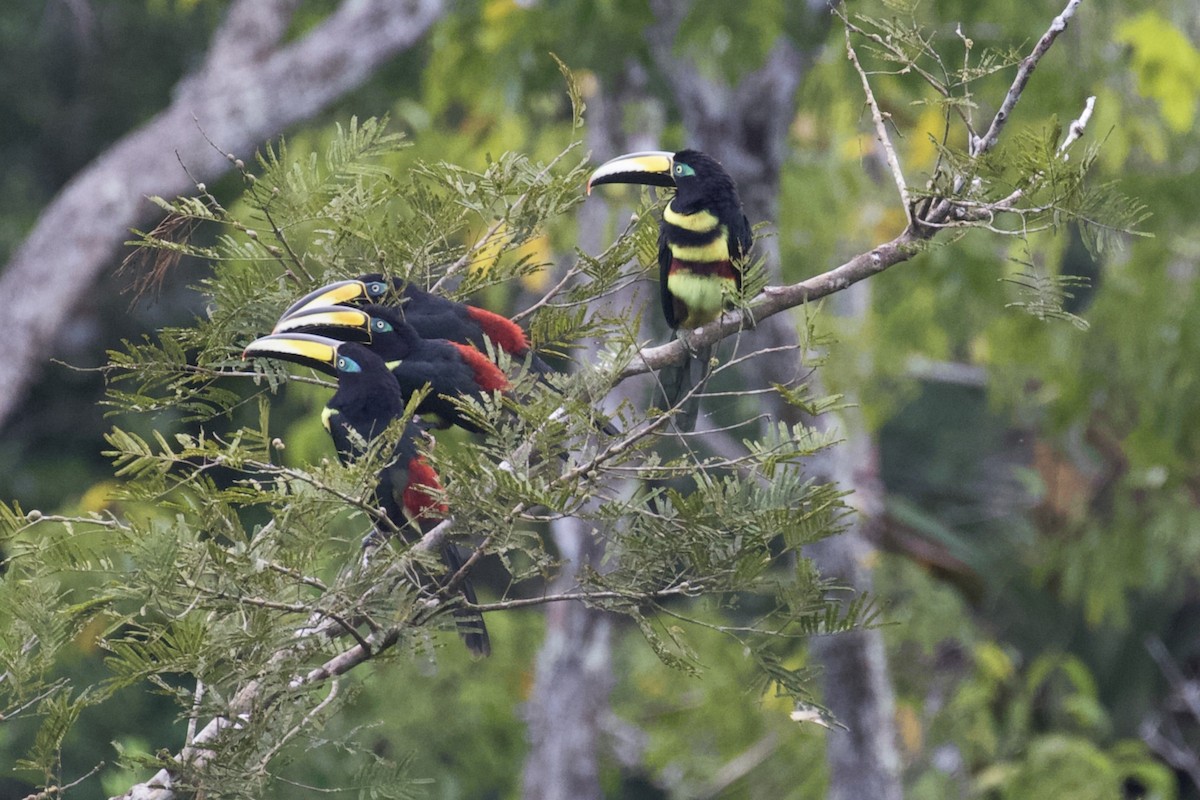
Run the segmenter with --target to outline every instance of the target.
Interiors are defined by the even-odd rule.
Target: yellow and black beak
[[[293,362],[317,369],[331,375],[337,375],[336,366],[339,346],[344,343],[334,339],[305,333],[289,333],[263,336],[251,342],[243,352],[243,359],[264,357]]]
[[[674,154],[666,151],[641,151],[620,156],[606,162],[594,171],[587,182],[587,193],[590,194],[593,186],[614,183],[639,184],[668,187],[676,186],[674,175]]]
[[[301,308],[281,318],[274,327],[273,334],[300,332],[329,336],[342,341],[352,341],[369,342],[371,338],[371,317],[364,310],[347,306],[313,306]]]
[[[319,288],[301,298],[294,303],[280,316],[280,323],[292,316],[310,308],[334,306],[341,304],[365,301],[370,299],[367,287],[362,281],[354,280],[342,280]],[[279,332],[280,328],[278,322],[273,332]]]

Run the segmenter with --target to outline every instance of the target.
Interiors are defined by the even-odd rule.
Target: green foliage
[[[1064,310],[1064,302],[1076,296],[1068,290],[1075,287],[1088,287],[1088,279],[1077,276],[1047,276],[1036,274],[1034,264],[1024,263],[1031,270],[1003,279],[1017,287],[1021,299],[1008,304],[1008,306],[1021,308],[1039,320],[1054,319],[1066,320],[1081,330],[1087,330],[1089,326],[1085,319]]]
[[[1003,146],[993,149],[997,140],[988,140],[993,116],[977,114],[977,97],[992,77],[1008,73],[1025,55],[1014,50],[983,48],[976,52],[975,44],[959,27],[956,38],[940,42],[918,18],[915,3],[902,14],[879,18],[861,14],[843,20],[846,27],[878,63],[901,74],[915,74],[930,89],[913,102],[932,106],[942,115],[941,130],[929,132],[929,142],[936,153],[936,161],[924,182],[907,177],[915,197],[928,198],[931,204],[948,199],[957,206],[957,218],[966,224],[983,222],[990,230],[1026,239],[1032,232],[1076,222],[1084,233],[1084,241],[1093,253],[1102,253],[1144,222],[1148,215],[1143,203],[1123,196],[1113,183],[1090,187],[1086,179],[1096,166],[1097,148],[1089,148],[1082,157],[1072,158],[1057,120],[1042,131],[1029,127],[1008,134]]]
[[[1142,742],[1118,732],[1096,676],[1078,656],[1050,650],[1025,662],[1015,648],[980,636],[961,600],[922,573],[917,565],[890,557],[878,573],[882,593],[905,596],[908,619],[887,630],[898,653],[892,662],[897,686],[901,743],[908,752],[909,787],[914,797],[933,798],[1122,797],[1127,781],[1143,788],[1145,797],[1173,799],[1178,794],[1172,771],[1157,760]],[[941,752],[940,764],[931,754]]]
[[[343,712],[362,682],[329,677],[339,659],[408,659],[426,650],[429,632],[449,626],[457,595],[418,579],[442,566],[424,547],[398,539],[360,559],[358,542],[367,531],[392,525],[373,505],[373,486],[403,426],[396,423],[352,464],[284,460],[289,440],[272,430],[268,399],[298,379],[328,388],[328,381],[291,374],[276,363],[243,365],[238,352],[298,296],[328,281],[374,270],[400,276],[459,298],[509,285],[539,266],[517,252],[579,203],[586,164],[573,143],[544,165],[515,154],[500,155],[478,170],[442,162],[416,162],[402,180],[380,164],[405,145],[378,120],[339,127],[323,153],[291,154],[283,142],[263,152],[257,173],[239,164],[245,195],[229,209],[200,185],[197,196],[162,202],[169,220],[139,240],[169,270],[181,256],[211,262],[214,275],[200,282],[207,313],[190,326],[168,328],[111,354],[108,403],[119,415],[180,415],[194,424],[181,431],[114,429],[106,437],[115,483],[104,514],[46,520],[5,509],[7,618],[0,637],[39,645],[15,659],[3,686],[3,707],[38,718],[41,727],[24,767],[47,786],[61,780],[56,759],[79,713],[140,685],[162,694],[188,720],[240,719],[207,742],[212,758],[172,765],[165,750],[123,749],[118,764],[126,769],[174,768],[182,784],[217,797],[256,797],[290,773],[288,751],[331,746],[320,725]],[[688,639],[706,624],[665,625],[664,615],[686,622],[699,598],[712,598],[735,613],[754,608],[745,621],[726,628],[739,648],[751,648],[764,683],[787,697],[808,698],[809,673],[785,667],[771,651],[777,641],[859,627],[873,618],[869,604],[824,601],[822,582],[809,570],[773,566],[838,529],[844,512],[838,492],[806,475],[805,461],[833,440],[804,426],[774,426],[733,459],[659,452],[663,414],[630,407],[621,410],[623,436],[597,440],[595,398],[607,394],[638,350],[632,326],[600,303],[639,269],[631,258],[653,241],[653,224],[645,214],[606,251],[579,259],[537,304],[528,324],[539,344],[567,351],[583,335],[606,340],[609,359],[541,382],[497,354],[516,381],[511,396],[461,404],[489,435],[439,442],[427,455],[441,477],[454,540],[496,557],[510,570],[515,597],[534,592],[557,566],[541,537],[547,519],[574,515],[610,539],[607,568],[583,576],[576,591],[584,601],[633,619],[662,661],[691,674],[704,664]],[[406,796],[412,777],[407,760],[381,758],[359,737],[337,744],[358,771],[354,784],[381,796]],[[87,688],[54,681],[53,668],[58,651],[86,627],[104,653],[105,678]],[[210,227],[213,245],[193,245],[187,236]],[[53,576],[66,569],[83,582],[60,588]],[[631,480],[654,488],[623,495],[615,488]],[[499,613],[513,599],[504,595],[484,607]]]
[[[1179,134],[1192,130],[1200,95],[1200,52],[1182,31],[1156,10],[1148,10],[1123,22],[1116,32],[1115,41],[1131,47],[1133,66],[1140,93],[1154,100],[1168,127]]]

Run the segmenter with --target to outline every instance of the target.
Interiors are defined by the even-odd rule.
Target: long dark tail
[[[528,360],[528,365],[529,371],[540,377],[560,372],[550,365],[534,351],[531,349],[526,352],[525,356]]]
[[[700,408],[700,397],[709,375],[709,366],[712,354],[712,346],[706,346],[685,355],[684,361],[677,365],[670,365],[661,369],[659,373],[659,380],[662,391],[663,409],[679,407],[673,420],[674,427],[680,432],[686,433],[694,430],[698,419]]]
[[[490,639],[482,615],[468,609],[456,609],[454,613],[460,635],[469,651],[476,657],[485,657],[491,654]],[[461,551],[454,544],[444,544],[442,551],[442,556],[447,566],[447,576],[453,576],[465,562]],[[469,578],[465,578],[458,587],[467,603],[477,603],[475,592]]]
[[[557,391],[547,376],[561,372],[551,366],[534,351],[530,350],[526,354],[528,359],[529,371],[535,375],[543,385]],[[596,428],[608,436],[615,437],[621,435],[620,429],[610,422],[597,423]]]

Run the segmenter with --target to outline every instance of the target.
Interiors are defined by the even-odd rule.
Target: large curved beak
[[[280,334],[295,332],[314,333],[344,341],[354,341],[369,342],[371,338],[370,328],[371,316],[361,309],[345,306],[312,306],[301,308],[281,318],[274,327],[273,334]]]
[[[641,151],[620,156],[606,162],[593,172],[588,180],[586,190],[589,195],[593,186],[612,183],[628,183],[672,187],[676,185],[673,176],[674,159],[673,153],[664,151]]]
[[[363,282],[356,280],[343,280],[323,286],[304,296],[291,305],[280,317],[280,322],[295,314],[307,309],[315,307],[327,307],[369,299],[367,287]],[[280,331],[278,323],[274,332]]]
[[[326,337],[301,333],[273,334],[258,338],[249,344],[243,352],[243,359],[263,357],[293,362],[317,369],[331,375],[336,375],[336,362],[338,348],[343,342]]]

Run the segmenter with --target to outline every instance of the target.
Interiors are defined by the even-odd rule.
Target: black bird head
[[[360,276],[356,279],[364,284],[368,300],[374,303],[397,302],[402,300],[404,295],[405,283],[401,278],[395,277],[389,278],[379,273],[371,273]]]
[[[421,338],[417,331],[406,322],[400,309],[376,304],[368,304],[361,307],[331,306],[315,306],[303,308],[281,319],[276,325],[275,333],[302,332],[330,336],[339,340],[368,342],[372,352],[387,362],[406,359],[420,346]]]
[[[369,380],[377,373],[393,381],[382,358],[370,350],[366,345],[356,342],[345,342],[323,336],[301,333],[268,334],[253,341],[243,351],[243,359],[264,357],[293,362],[314,368],[339,379],[339,385],[346,381],[353,383]]]
[[[370,316],[363,310],[355,307],[331,305],[330,306],[310,305],[299,309],[282,317],[276,324],[272,334],[282,334],[299,332],[331,337],[343,341],[371,342]]]
[[[361,311],[367,315],[371,341],[371,349],[387,362],[406,359],[421,347],[423,340],[417,330],[407,323],[401,308],[373,303],[362,306]]]
[[[280,325],[293,316],[317,307],[326,307],[347,304],[403,302],[403,282],[396,278],[388,279],[378,274],[368,274],[356,279],[338,281],[321,287],[300,298],[283,313],[273,332],[280,332]]]
[[[660,151],[645,151],[618,156],[597,168],[588,180],[587,189],[589,195],[593,186],[614,183],[628,183],[672,187],[676,189],[675,209],[680,213],[691,213],[702,208],[712,209],[714,203],[726,204],[740,212],[740,205],[735,183],[720,163],[703,152],[686,149],[675,153]]]
[[[328,403],[327,410],[336,409],[353,419],[352,426],[360,435],[369,440],[380,433],[395,419],[404,413],[406,403],[398,385],[383,359],[364,344],[356,342],[344,342],[321,336],[301,333],[270,334],[255,340],[246,347],[242,358],[264,357],[293,362],[319,370],[337,378],[338,389]],[[322,419],[329,428],[329,418],[326,414]]]

